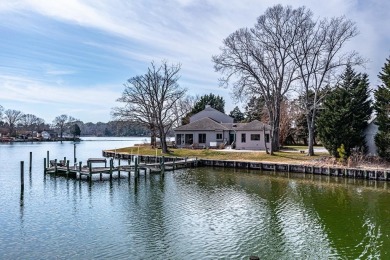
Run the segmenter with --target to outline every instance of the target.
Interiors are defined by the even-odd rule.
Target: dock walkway
[[[136,177],[138,177],[140,173],[147,174],[147,173],[151,174],[158,173],[163,175],[165,171],[172,171],[176,169],[197,166],[198,162],[197,158],[168,158],[162,157],[156,158],[155,163],[150,163],[150,158],[147,160],[141,157],[135,156],[130,159],[126,160],[122,160],[118,157],[118,165],[114,167],[114,158],[110,158],[107,162],[107,158],[89,158],[86,165],[83,165],[80,161],[78,165],[70,166],[65,157],[64,160],[50,160],[48,164],[46,159],[44,159],[44,168],[45,174],[53,174],[64,175],[68,177],[73,177],[81,179],[85,175],[90,181],[94,175],[99,174],[101,180],[103,175],[104,174],[109,174],[111,179],[114,173],[118,173],[119,177],[120,177],[121,172],[126,172],[130,178],[131,173]],[[128,164],[120,164],[124,161]],[[110,166],[106,166],[108,162]],[[105,166],[99,166],[103,164]]]

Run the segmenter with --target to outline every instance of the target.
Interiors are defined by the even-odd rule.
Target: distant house
[[[270,127],[257,120],[247,123],[235,123],[233,118],[207,105],[204,110],[190,117],[190,123],[186,125],[183,125],[174,129],[175,134],[176,146],[180,148],[186,147],[199,148],[220,148],[227,147],[244,150],[265,150],[266,144],[268,148],[270,144],[269,132],[270,134]]]
[[[42,131],[37,133],[37,137],[40,138],[42,138],[44,140],[48,140],[57,138],[57,133],[55,131],[51,130],[44,130]]]
[[[367,149],[367,154],[373,156],[377,156],[377,147],[375,143],[375,135],[376,135],[378,131],[378,126],[374,123],[376,122],[376,118],[372,118],[368,123],[368,125],[366,128],[364,132],[365,136],[365,139],[368,150]]]
[[[50,133],[46,131],[41,131],[43,132],[37,133],[37,137],[46,140],[50,139],[51,137]]]

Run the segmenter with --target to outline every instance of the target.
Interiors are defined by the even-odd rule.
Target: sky
[[[0,105],[7,109],[14,109],[43,118],[47,123],[51,123],[57,115],[66,114],[86,122],[110,122],[112,108],[121,105],[117,100],[124,90],[124,83],[133,76],[144,74],[153,60],[158,64],[164,59],[170,64],[181,64],[180,86],[187,89],[189,95],[203,95],[211,93],[222,96],[225,100],[225,112],[229,113],[237,105],[243,110],[242,106],[231,95],[232,89],[219,87],[220,74],[214,71],[212,56],[219,55],[223,40],[236,30],[245,27],[252,27],[260,15],[264,14],[266,9],[278,3],[295,7],[304,6],[312,10],[316,18],[340,16],[344,15],[356,23],[360,33],[345,46],[345,51],[354,50],[370,61],[364,67],[356,68],[357,71],[367,73],[373,88],[380,83],[377,76],[390,54],[390,0],[330,0],[324,1],[302,0],[287,1],[253,0],[97,0],[0,0]]]

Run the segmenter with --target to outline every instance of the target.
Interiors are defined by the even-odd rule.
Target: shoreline
[[[187,156],[182,157],[165,155],[138,154],[118,151],[122,149],[117,149],[115,150],[103,150],[101,154],[105,157],[109,157],[119,159],[125,159],[129,160],[133,159],[137,156],[142,162],[148,162],[157,158],[172,161],[181,158],[196,158],[199,166],[210,167],[218,167],[244,169],[274,172],[300,173],[305,174],[320,175],[358,179],[376,180],[383,181],[390,181],[390,168],[368,167],[359,166],[353,167],[349,167],[346,165],[338,165],[322,163],[314,160],[300,161],[277,162],[277,161],[272,162],[263,160],[240,160],[224,159],[202,158]]]

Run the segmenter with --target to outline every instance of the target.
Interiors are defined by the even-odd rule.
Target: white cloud
[[[105,33],[107,39],[103,42],[93,39],[83,38],[83,35],[77,35],[81,43],[99,48],[113,55],[117,61],[125,65],[124,70],[130,70],[134,73],[142,73],[152,60],[158,62],[165,59],[173,63],[182,62],[182,80],[181,85],[204,93],[217,89],[219,74],[214,72],[211,56],[217,54],[224,38],[237,29],[253,26],[258,16],[264,13],[267,8],[273,6],[276,2],[269,0],[260,1],[254,0],[168,0],[164,1],[152,0],[135,1],[119,0],[58,0],[54,1],[36,0],[0,1],[0,12],[9,14],[26,11],[75,26],[93,28]],[[351,48],[359,51],[363,56],[372,60],[367,66],[372,83],[376,83],[376,76],[390,51],[389,47],[390,33],[386,26],[390,21],[386,11],[390,9],[390,2],[378,0],[368,2],[360,0],[339,0],[317,1],[299,0],[292,2],[288,0],[281,0],[281,4],[296,7],[305,5],[314,12],[314,17],[328,17],[344,15],[357,22],[361,34],[347,45]],[[30,82],[29,86],[35,86],[30,90],[20,84],[20,80],[8,79],[7,84],[21,85],[7,94],[7,98],[19,99],[27,93],[40,102],[51,102],[45,98],[37,96],[36,91],[45,91],[51,97],[60,92],[62,103],[70,102],[83,103],[79,101],[81,95],[87,98],[85,102],[91,105],[102,100],[102,96],[95,92],[89,99],[89,88],[80,88],[78,96],[71,91],[65,89],[69,83],[62,79],[57,79],[61,86],[52,86],[47,83],[42,84],[44,89],[40,89],[45,76],[63,76],[73,74],[83,77],[82,73],[76,69],[65,67],[43,67],[44,75],[38,76],[41,80]],[[99,91],[104,96],[113,94],[103,88]],[[32,24],[33,30],[39,31],[39,24]],[[222,94],[228,91],[224,89],[218,89]],[[86,65],[93,69],[93,63]],[[15,89],[23,89],[21,94]],[[67,89],[76,89],[73,85]],[[0,87],[5,87],[4,81]],[[18,24],[19,27],[27,24]],[[109,39],[111,33],[113,40]]]
[[[101,112],[105,111],[106,116],[105,117],[107,120],[111,108],[118,105],[116,101],[120,94],[116,91],[112,91],[113,87],[109,85],[100,85],[84,87],[81,86],[77,87],[74,86],[70,87],[48,85],[36,79],[2,75],[0,75],[0,89],[2,90],[2,94],[0,97],[0,102],[7,102],[11,101],[17,103],[20,110],[27,113],[34,113],[34,111],[24,111],[22,104],[36,104],[36,106],[44,106],[50,109],[51,114],[61,114],[65,111],[84,111],[84,114],[80,116],[75,115],[73,116],[81,119],[84,115],[86,119],[89,115],[94,113],[93,109]],[[38,114],[36,115],[41,117],[43,116]],[[104,113],[100,115],[104,117]]]

